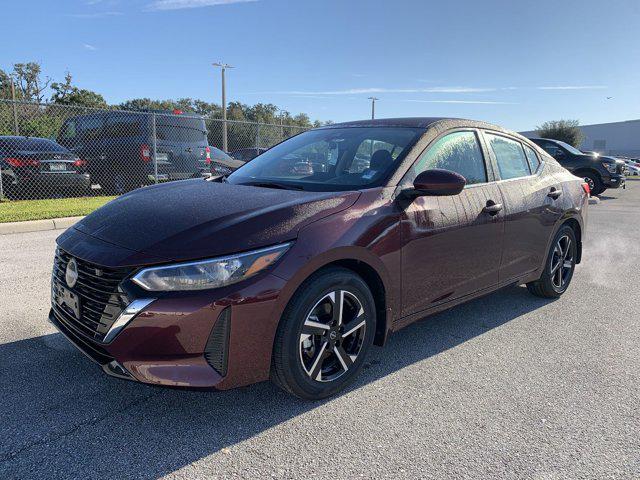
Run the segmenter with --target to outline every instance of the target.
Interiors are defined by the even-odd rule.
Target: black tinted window
[[[556,157],[559,151],[563,150],[557,145],[551,142],[541,142],[539,144],[543,150],[544,150],[550,155],[553,157]]]
[[[204,131],[195,129],[169,125],[158,124],[156,127],[157,136],[159,140],[179,142],[204,142],[206,139],[206,132]]]
[[[464,176],[468,184],[483,183],[487,181],[487,177],[483,155],[476,136],[475,132],[455,132],[441,138],[424,153],[414,165],[414,177],[423,171],[431,169],[444,169],[456,172]]]
[[[103,120],[101,117],[95,116],[97,117],[78,117],[70,119],[66,122],[61,133],[61,137],[65,139],[71,139],[79,137],[85,140],[93,139],[98,137],[102,130]]]
[[[113,117],[107,119],[105,126],[105,136],[109,138],[130,138],[143,136],[142,127],[140,123],[142,119],[132,118],[125,118]]]
[[[529,165],[524,152],[522,145],[518,142],[505,137],[490,134],[486,134],[488,140],[491,148],[496,158],[497,163],[500,176],[503,180],[521,177],[530,175]]]

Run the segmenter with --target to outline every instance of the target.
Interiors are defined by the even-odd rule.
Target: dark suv
[[[610,157],[604,157],[592,154],[586,154],[564,142],[557,140],[542,138],[531,138],[530,140],[534,142],[552,156],[564,167],[575,175],[584,178],[589,185],[592,194],[597,196],[609,188],[615,188],[624,187],[625,183],[624,168],[624,162]]]
[[[153,119],[155,115],[155,141],[158,180],[163,181],[199,177],[210,170],[207,163],[209,152],[206,129],[203,117],[172,114],[164,112],[134,112],[112,111],[78,116],[67,119],[64,123],[58,136],[57,141],[88,162],[87,167],[93,181],[100,184],[103,189],[112,193],[121,193],[151,182],[155,180],[156,170],[153,159],[154,137],[154,128]]]

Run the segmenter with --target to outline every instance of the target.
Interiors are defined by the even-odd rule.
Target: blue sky
[[[369,117],[370,111],[369,95],[378,96],[377,116],[454,116],[488,120],[516,130],[528,129],[548,119],[577,118],[584,124],[640,118],[640,0],[556,0],[516,1],[498,0],[433,2],[426,0],[21,0],[3,4],[3,39],[0,45],[0,67],[7,69],[14,61],[40,61],[46,74],[61,80],[68,68],[80,87],[99,91],[112,104],[135,97],[168,98],[191,97],[220,102],[220,80],[210,63],[221,60],[237,67],[228,72],[228,99],[250,103],[271,102],[295,114],[304,111],[314,119],[342,121]]]

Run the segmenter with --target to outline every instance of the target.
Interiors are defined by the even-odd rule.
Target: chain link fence
[[[223,120],[196,115],[155,111],[148,112],[99,109],[51,104],[38,104],[0,100],[0,201],[23,199],[76,197],[95,195],[118,195],[149,184],[178,180],[228,174],[269,147],[305,130],[303,127],[227,120],[227,138],[229,152],[222,151],[223,139]]]

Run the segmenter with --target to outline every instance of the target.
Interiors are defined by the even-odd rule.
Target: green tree
[[[73,85],[71,73],[66,72],[64,84],[55,82],[51,84],[52,93],[51,100],[54,104],[81,106],[95,108],[107,108],[108,106],[103,96],[95,92],[88,90],[79,88]]]
[[[537,127],[536,127],[538,135],[543,138],[559,140],[578,148],[584,139],[584,135],[582,131],[579,127],[579,120],[556,120],[554,121],[548,121]]]
[[[19,92],[19,98],[28,101],[42,103],[45,98],[45,92],[51,82],[51,77],[46,77],[42,78],[42,72],[40,64],[32,61],[27,63],[18,63],[14,64],[14,71],[13,73],[15,80],[17,92]]]

